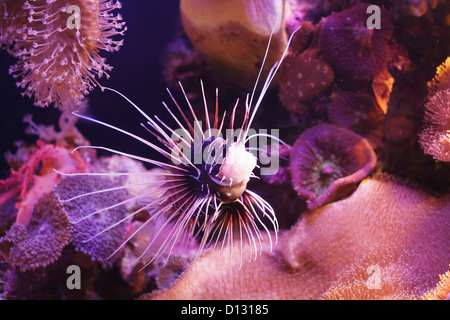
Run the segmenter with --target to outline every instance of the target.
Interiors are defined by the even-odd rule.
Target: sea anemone
[[[301,199],[305,200],[309,209],[312,210],[347,195],[354,190],[358,183],[368,175],[375,167],[377,158],[372,148],[366,139],[347,129],[328,124],[321,124],[305,130],[293,145],[290,156],[290,165],[292,184]]]
[[[435,159],[446,162],[450,162],[450,89],[444,89],[436,92],[425,106],[425,129],[421,132],[419,141],[425,153],[432,155]]]
[[[317,48],[310,48],[299,54],[292,52],[287,56],[280,72],[278,96],[282,104],[289,110],[297,112],[302,112],[306,110],[302,101],[306,101],[316,96],[326,90],[334,80],[334,72],[326,60]]]
[[[367,23],[369,16],[366,11],[370,4],[361,3],[352,7],[326,17],[320,29],[319,40],[319,44],[327,59],[336,70],[349,77],[360,80],[371,80],[380,72],[385,68],[390,56],[390,50],[388,44],[393,32],[393,25],[389,14],[384,8],[380,8],[381,19],[380,24],[380,28],[368,28]]]
[[[379,146],[383,135],[382,128],[382,122],[384,118],[384,115],[382,111],[377,105],[375,100],[370,94],[360,94],[345,91],[337,93],[328,106],[328,117],[330,122],[341,127],[351,130],[367,139],[373,147]]]
[[[68,218],[62,207],[53,193],[49,193],[41,197],[34,207],[33,214],[29,222],[25,225],[17,223],[13,224],[4,237],[0,239],[0,246],[9,263],[13,266],[17,267],[22,271],[30,270],[41,267],[46,267],[56,261],[61,255],[62,250],[69,242],[71,232]]]
[[[40,0],[4,0],[1,10],[5,10],[2,15],[9,17],[6,26],[2,26],[2,42],[6,44],[9,52],[18,58],[18,62],[11,67],[9,71],[17,81],[17,86],[24,90],[23,95],[30,97],[34,96],[34,103],[39,106],[47,106],[53,103],[57,106],[61,103],[65,108],[72,102],[77,103],[98,84],[96,78],[105,75],[109,77],[108,72],[112,69],[99,54],[99,50],[112,51],[117,51],[123,43],[112,39],[115,35],[123,35],[125,28],[120,15],[113,15],[113,11],[121,7],[119,1],[101,0],[50,1]]]

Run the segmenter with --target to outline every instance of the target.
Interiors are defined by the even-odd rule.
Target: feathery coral
[[[122,46],[122,41],[116,41],[111,38],[117,35],[123,35],[125,28],[120,15],[115,15],[111,12],[121,7],[120,1],[113,2],[109,0],[58,0],[2,0],[0,4],[3,13],[8,19],[1,27],[0,41],[6,44],[8,51],[18,59],[17,63],[10,68],[10,72],[17,81],[17,86],[24,90],[24,95],[30,97],[34,96],[34,103],[39,106],[47,106],[53,103],[57,106],[61,103],[64,107],[73,102],[77,103],[98,84],[96,77],[109,76],[107,72],[112,69],[99,54],[99,50],[116,51]],[[71,19],[76,22],[74,26],[70,23]],[[69,11],[77,7],[76,11]]]
[[[449,162],[450,160],[450,89],[444,89],[436,92],[432,98],[428,102],[425,107],[425,128],[420,135],[420,143],[425,153],[431,155],[437,160]]]
[[[366,267],[371,264],[380,268],[381,280],[390,285],[390,289],[386,288],[385,295],[367,295],[366,298],[420,298],[424,293],[433,288],[439,279],[438,275],[446,271],[450,257],[448,233],[450,225],[448,214],[450,207],[450,197],[437,198],[388,176],[383,176],[376,179],[369,178],[363,181],[352,195],[346,199],[329,204],[315,211],[304,214],[293,228],[281,237],[274,253],[269,254],[267,243],[260,258],[257,263],[244,261],[239,273],[232,274],[216,266],[219,253],[213,253],[205,256],[198,261],[188,270],[168,289],[142,298],[168,299],[318,299],[331,289],[339,286],[338,280],[342,279],[342,286],[361,288],[363,279],[367,283],[370,274]],[[354,272],[365,272],[364,277],[359,277]],[[241,261],[236,257],[232,263],[238,265]],[[349,279],[346,274],[354,275]]]

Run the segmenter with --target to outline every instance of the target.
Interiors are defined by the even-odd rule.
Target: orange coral
[[[440,275],[440,280],[441,280],[438,284],[435,289],[431,290],[424,295],[423,298],[425,300],[450,300],[450,270],[444,274]]]
[[[55,262],[61,255],[63,248],[69,243],[70,235],[70,227],[68,218],[54,194],[48,193],[40,198],[34,208],[32,217],[27,225],[16,223],[11,227],[3,238],[0,238],[0,250],[7,259],[10,264],[17,267],[22,271],[26,271],[40,267],[45,267]]]
[[[96,78],[106,74],[112,69],[99,54],[99,50],[116,51],[122,45],[122,41],[116,41],[111,38],[116,35],[122,35],[125,30],[120,15],[114,16],[112,11],[121,7],[119,1],[101,0],[48,1],[42,0],[1,0],[0,5],[3,16],[8,18],[0,27],[0,44],[5,43],[9,52],[18,58],[18,62],[9,69],[14,78],[18,79],[17,86],[24,89],[24,95],[30,97],[34,96],[34,103],[39,106],[47,106],[52,103],[67,105],[73,101],[77,103],[91,90],[98,84]],[[79,15],[81,25],[69,26],[69,20],[76,17],[72,15]],[[69,6],[79,8],[79,13],[68,11]]]
[[[379,107],[385,115],[387,114],[388,108],[388,104],[395,80],[386,68],[386,69],[381,72],[377,75],[375,77],[372,82],[372,89]]]
[[[142,298],[165,299],[312,299],[331,297],[331,290],[341,287],[359,288],[369,280],[367,265],[379,266],[382,283],[392,286],[383,292],[357,297],[362,298],[419,298],[437,283],[439,274],[447,270],[450,254],[448,232],[450,225],[448,214],[450,207],[450,197],[437,198],[385,175],[375,179],[365,179],[349,198],[329,204],[313,212],[305,213],[291,230],[282,235],[274,253],[270,253],[266,242],[262,254],[257,263],[241,261],[236,253],[230,261],[235,270],[231,275],[229,269],[216,263],[222,259],[220,252],[205,255],[189,269],[168,289]],[[228,254],[231,248],[225,248],[222,254]],[[247,246],[242,249],[248,254]]]
[[[450,55],[441,65],[437,67],[436,73],[434,78],[430,81],[427,84],[429,92],[430,97],[434,95],[437,91],[441,90],[450,89]]]

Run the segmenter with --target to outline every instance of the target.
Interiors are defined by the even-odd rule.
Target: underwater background
[[[450,299],[450,3],[437,0],[366,1],[234,0],[229,2],[198,0],[163,1],[123,0],[108,21],[120,13],[127,30],[115,30],[109,38],[124,41],[117,52],[97,51],[113,67],[108,78],[94,76],[100,85],[119,91],[162,127],[142,117],[128,101],[115,92],[95,86],[83,99],[42,107],[32,98],[20,95],[23,90],[9,72],[20,56],[20,41],[7,32],[6,22],[16,8],[10,0],[0,0],[0,47],[0,155],[0,297],[6,299],[398,299]],[[177,105],[177,101],[189,119],[195,114],[204,122],[224,119],[224,129],[235,116],[236,127],[250,121],[244,107],[247,95],[251,94],[260,69],[261,74],[253,103],[249,107],[251,128],[277,130],[282,143],[268,155],[279,157],[279,170],[273,175],[262,175],[259,166],[246,164],[237,168],[215,165],[194,167],[199,176],[183,166],[155,168],[153,161],[165,161],[164,153],[116,130],[71,115],[71,110],[137,135],[168,150],[178,143],[164,137],[185,120]],[[107,11],[116,1],[75,0],[79,6]],[[151,159],[149,164],[112,155],[106,148]],[[72,285],[68,265],[81,267],[81,280]],[[369,28],[369,4],[375,8],[372,23],[381,22],[381,28]],[[267,82],[270,68],[281,59],[282,63],[274,78]],[[114,173],[140,172],[137,178],[114,177]],[[251,150],[243,148],[236,157],[245,158]],[[173,118],[163,104],[163,100],[179,118]],[[272,45],[262,66],[269,38]],[[95,171],[111,178],[88,176]],[[102,147],[90,150],[77,147],[86,145]],[[207,148],[210,142],[204,139],[200,148]],[[23,3],[38,6],[38,0]]]

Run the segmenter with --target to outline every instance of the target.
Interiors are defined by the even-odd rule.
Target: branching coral
[[[0,181],[0,188],[4,190],[13,192],[13,194],[17,193],[19,198],[19,203],[15,204],[18,209],[16,216],[16,222],[23,225],[28,223],[32,215],[34,206],[37,202],[45,193],[50,192],[54,185],[59,182],[60,176],[52,169],[62,170],[68,172],[81,172],[85,170],[85,163],[78,152],[71,152],[64,147],[50,144],[45,144],[38,140],[37,149],[27,156],[26,162],[16,171],[12,171],[10,177],[4,180]]]
[[[67,106],[72,102],[78,103],[90,91],[98,84],[96,77],[109,76],[107,72],[112,69],[99,54],[99,50],[112,51],[118,51],[123,41],[117,41],[112,38],[117,35],[123,35],[125,28],[120,15],[113,15],[113,11],[121,7],[119,1],[101,0],[50,1],[40,0],[1,0],[0,5],[5,22],[0,26],[0,41],[6,44],[8,51],[18,58],[18,62],[10,68],[10,72],[17,80],[17,86],[24,90],[24,95],[30,97],[34,96],[34,103],[39,106],[47,106],[51,104]]]
[[[290,166],[292,183],[300,198],[306,201],[309,209],[315,209],[327,203],[345,196],[355,188],[357,184],[373,170],[378,159],[367,140],[349,130],[329,124],[321,124],[309,129],[302,133],[292,148],[290,156]]]
[[[304,214],[293,228],[281,237],[275,253],[269,253],[267,244],[257,263],[243,261],[240,271],[230,274],[228,268],[217,266],[221,253],[217,252],[204,256],[182,275],[177,282],[168,289],[142,298],[166,299],[317,299],[330,292],[326,297],[332,298],[331,291],[342,286],[357,291],[366,283],[372,284],[369,278],[373,273],[366,268],[371,265],[380,270],[381,282],[391,286],[377,293],[357,297],[362,298],[419,298],[439,282],[439,275],[447,270],[450,257],[448,233],[450,225],[448,214],[450,207],[450,197],[437,198],[388,176],[382,176],[376,179],[365,179],[349,198],[329,204],[315,211]],[[231,263],[237,267],[242,264],[236,254]]]

